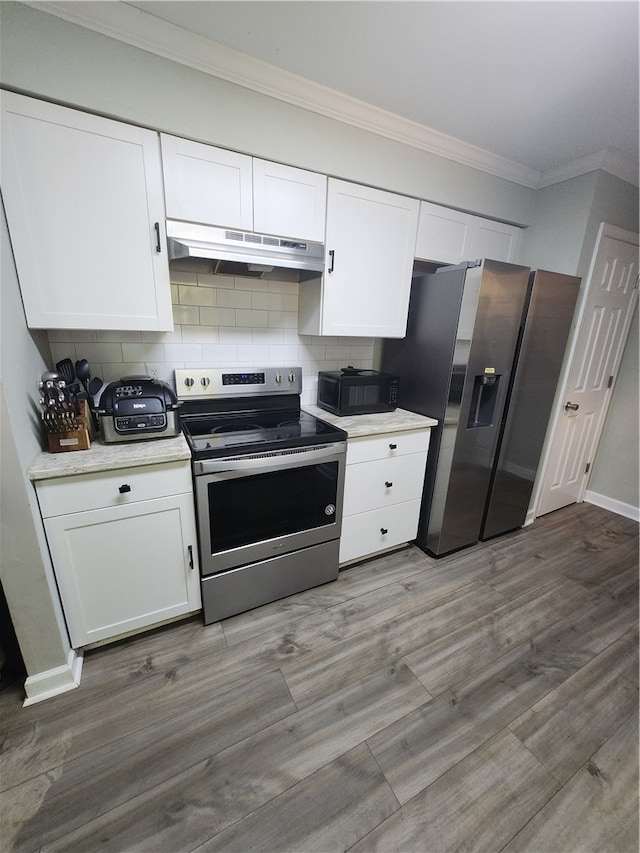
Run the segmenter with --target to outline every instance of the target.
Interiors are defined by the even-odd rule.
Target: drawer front
[[[421,500],[415,500],[344,518],[340,543],[339,562],[343,563],[368,556],[392,547],[412,541],[416,537]]]
[[[347,465],[378,459],[387,459],[409,454],[427,451],[430,437],[430,430],[413,430],[385,434],[367,437],[349,439],[347,445]]]
[[[422,494],[427,457],[427,453],[418,453],[387,459],[380,459],[348,466],[346,471],[343,510],[343,517],[399,503],[421,498]]]
[[[95,474],[88,474],[38,481],[36,487],[41,513],[44,518],[95,509],[120,506],[164,496],[192,492],[192,481],[189,461],[176,462],[107,471]]]

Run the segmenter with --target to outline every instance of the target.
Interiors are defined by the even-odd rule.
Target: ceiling
[[[535,0],[256,0],[134,0],[130,2],[26,2],[30,5],[247,87],[536,188],[600,167],[631,181],[638,183],[639,71],[639,0]]]
[[[559,167],[575,159],[607,150],[638,160],[638,2],[476,2],[425,0],[376,2],[345,0],[244,1],[178,2],[145,0],[128,4],[171,23],[290,72],[540,172]]]

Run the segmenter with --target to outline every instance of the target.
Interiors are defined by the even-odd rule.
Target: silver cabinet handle
[[[564,408],[566,410],[577,411],[579,408],[579,404],[572,403],[570,402],[566,402]]]

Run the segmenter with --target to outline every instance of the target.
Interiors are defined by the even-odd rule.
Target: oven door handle
[[[332,444],[303,448],[252,454],[248,454],[244,456],[230,457],[194,461],[193,470],[196,475],[220,473],[235,471],[253,472],[265,469],[296,467],[307,462],[313,463],[328,460],[346,452],[346,442],[338,442]]]

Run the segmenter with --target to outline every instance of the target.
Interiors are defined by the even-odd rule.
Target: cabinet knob
[[[390,488],[393,486],[393,482],[389,481],[385,481],[385,486],[386,488]]]
[[[379,529],[382,535],[386,535],[388,533],[388,529],[383,527]]]
[[[393,443],[390,443],[389,446],[390,449],[393,450],[397,449],[397,444]]]
[[[131,486],[128,484],[122,484],[119,488],[119,492],[122,494],[126,493],[131,492]]]

